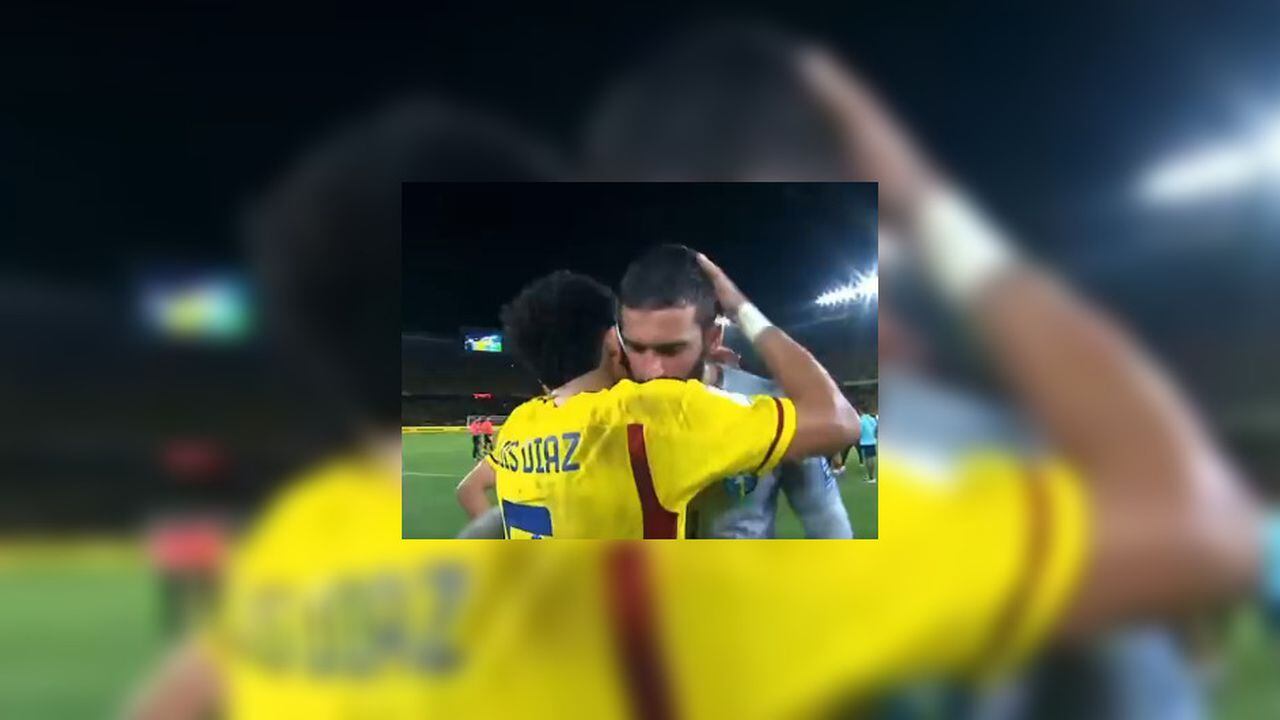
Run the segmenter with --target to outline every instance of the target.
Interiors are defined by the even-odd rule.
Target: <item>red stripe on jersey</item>
[[[641,504],[643,525],[643,535],[644,539],[667,538],[677,538],[677,514],[669,511],[660,503],[656,494],[647,455],[643,424],[634,423],[627,426],[628,448],[633,477]]]
[[[633,541],[621,543],[611,548],[607,565],[608,577],[609,609],[621,665],[634,717],[642,719],[669,720],[676,717],[668,674],[658,641],[659,631],[653,600],[654,588],[642,547]]]
[[[1012,645],[1027,618],[1034,592],[1041,580],[1041,571],[1046,567],[1054,519],[1051,506],[1051,497],[1046,486],[1047,480],[1035,471],[1028,473],[1021,484],[1027,515],[1027,546],[1013,590],[1001,611],[994,628],[979,656],[984,663],[995,663],[1012,649]]]
[[[753,472],[758,473],[765,466],[777,446],[783,430],[784,416],[784,406],[779,398],[774,397],[773,400],[775,404],[777,415],[777,421],[775,434],[762,461]]]

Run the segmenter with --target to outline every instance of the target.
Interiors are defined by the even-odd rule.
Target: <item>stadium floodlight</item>
[[[1138,196],[1149,204],[1165,205],[1221,196],[1259,186],[1267,182],[1280,180],[1280,117],[1258,133],[1240,141],[1203,147],[1177,156],[1158,164],[1141,178],[1138,188]]]
[[[815,303],[821,306],[830,306],[860,301],[869,301],[878,297],[878,270],[874,269],[870,272],[865,274],[859,274],[854,281],[848,284],[825,292],[816,299]]]

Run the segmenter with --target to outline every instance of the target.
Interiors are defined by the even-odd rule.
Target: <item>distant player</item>
[[[694,252],[684,246],[664,245],[652,249],[630,264],[620,284],[618,321],[619,335],[630,377],[641,382],[662,378],[695,379],[727,391],[751,395],[780,395],[780,389],[770,381],[738,369],[735,355],[723,346],[723,327],[716,324],[715,290],[699,266]],[[852,530],[839,490],[824,458],[814,458],[784,463],[774,472],[730,476],[702,491],[690,505],[686,536],[705,538],[774,538],[779,493],[785,493],[810,538],[851,538]],[[728,362],[712,362],[712,354]]]
[[[484,416],[480,422],[479,428],[482,440],[482,454],[487,455],[493,450],[494,436],[495,433],[494,426],[490,417]]]
[[[483,444],[484,441],[481,426],[481,419],[477,417],[469,421],[467,428],[471,437],[472,445],[472,458],[477,460],[482,457],[484,453]]]
[[[864,468],[865,480],[870,483],[877,482],[878,417],[868,411],[860,414],[860,436],[858,444],[858,451],[859,459]]]

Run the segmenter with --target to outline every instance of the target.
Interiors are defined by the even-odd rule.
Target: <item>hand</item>
[[[724,310],[731,318],[735,319],[740,308],[749,301],[746,297],[721,269],[702,253],[697,253],[697,260],[700,266],[711,281],[715,290],[717,299]]]
[[[741,364],[741,357],[735,351],[728,347],[723,345],[719,345],[712,349],[709,354],[709,359],[718,364],[728,366],[735,368],[740,368]]]

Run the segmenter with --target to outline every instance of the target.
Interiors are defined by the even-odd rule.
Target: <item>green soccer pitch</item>
[[[403,535],[407,538],[452,538],[466,525],[467,517],[456,501],[454,492],[457,484],[476,463],[471,457],[471,442],[469,434],[458,432],[425,434],[403,434]],[[851,452],[848,466],[844,474],[837,478],[856,538],[877,538],[877,485],[865,482],[864,470],[858,463],[856,453]],[[780,499],[777,526],[778,538],[803,538],[803,529],[798,519],[786,502],[785,495]]]

